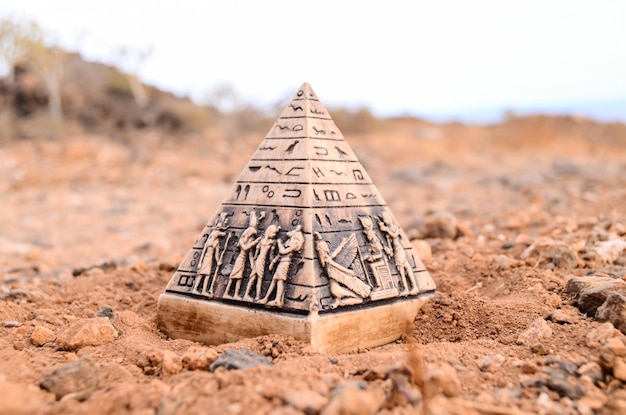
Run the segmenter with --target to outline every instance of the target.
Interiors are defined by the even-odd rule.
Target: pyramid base
[[[159,329],[172,338],[182,338],[211,345],[216,345],[269,334],[279,334],[289,336],[301,341],[309,342],[317,352],[339,353],[383,345],[396,340],[411,329],[418,311],[428,299],[434,295],[433,291],[416,297],[399,299],[394,302],[319,315],[314,313],[304,315],[235,306],[213,301],[198,300],[181,295],[165,293],[159,297],[157,317]]]

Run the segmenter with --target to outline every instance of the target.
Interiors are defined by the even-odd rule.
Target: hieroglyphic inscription
[[[335,146],[335,148],[338,154],[341,158],[348,156],[348,153],[347,153],[341,149],[337,146]]]
[[[341,197],[338,191],[336,190],[331,190],[324,190],[324,195],[326,199],[326,201],[341,201]]]
[[[304,167],[299,167],[297,166],[292,168],[284,174],[287,176],[300,176],[300,173],[296,171],[300,170],[304,170]]]
[[[243,189],[243,194],[244,194],[243,200],[247,200],[249,193],[250,189],[250,185],[248,183],[246,186],[242,188],[242,186],[241,185],[237,185],[236,191],[237,197],[236,195],[236,200],[239,200],[240,197]]]
[[[299,198],[302,192],[300,189],[285,189],[283,196],[285,198]]]
[[[322,168],[317,167],[313,167],[312,170],[315,175],[319,178],[320,176],[322,177],[326,177],[321,169]]]
[[[266,165],[265,168],[266,169],[273,171],[278,174],[281,175],[283,174],[276,168],[272,166],[268,165]]]
[[[300,140],[295,140],[292,144],[291,143],[285,151],[285,153],[290,154],[292,154],[296,146],[298,145],[299,141]]]
[[[271,198],[274,196],[275,192],[272,190],[270,190],[270,186],[268,185],[264,185],[262,189],[262,193],[267,194],[265,195],[269,198]]]
[[[314,150],[315,148],[317,150],[315,154],[319,156],[329,155],[328,149],[322,146],[314,146]]]

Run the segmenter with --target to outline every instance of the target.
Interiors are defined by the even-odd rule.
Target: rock
[[[598,410],[604,407],[607,401],[607,397],[601,389],[596,386],[594,381],[589,377],[583,374],[580,379],[581,384],[586,390],[586,394],[579,400],[582,402],[588,407],[593,410]]]
[[[552,336],[552,330],[549,324],[542,318],[536,318],[531,324],[528,329],[521,333],[516,341],[518,345],[530,345]]]
[[[425,378],[425,383],[428,388],[432,388],[427,395],[432,396],[438,393],[442,393],[448,397],[454,397],[459,395],[461,391],[460,383],[455,369],[450,365],[442,363],[429,368]]]
[[[571,399],[578,399],[587,393],[585,389],[580,383],[576,381],[576,378],[561,370],[557,369],[552,371],[546,384],[548,388],[558,393],[562,397],[567,397]]]
[[[510,256],[501,254],[496,257],[494,261],[498,269],[502,269],[503,270],[511,268],[512,267],[519,266],[523,263],[521,261],[517,261],[513,258]]]
[[[571,362],[564,361],[560,361],[558,365],[558,370],[559,370],[570,375],[576,375],[576,374],[578,367],[577,365]]]
[[[209,368],[210,371],[215,371],[218,367],[223,367],[227,370],[243,370],[262,365],[273,366],[271,362],[264,356],[259,355],[248,349],[235,349],[229,348],[223,352],[221,356],[212,363]]]
[[[172,376],[181,372],[183,368],[182,359],[176,353],[172,351],[164,350],[162,353],[161,371],[161,375],[164,377]]]
[[[54,332],[50,329],[44,326],[36,326],[31,334],[30,340],[33,345],[38,346],[42,346],[55,340],[55,336]]]
[[[103,306],[99,311],[94,314],[94,317],[99,317],[114,318],[115,314],[113,308],[109,306]]]
[[[183,355],[182,360],[183,367],[189,370],[208,370],[210,366],[219,356],[218,352],[213,349],[205,347],[195,347],[190,349]]]
[[[141,353],[136,362],[137,366],[141,368],[145,375],[155,375],[161,373],[161,365],[163,361],[163,351],[158,351],[152,350]]]
[[[576,371],[577,376],[587,376],[594,382],[601,380],[603,376],[602,372],[602,368],[600,366],[597,362],[588,362],[579,367]]]
[[[539,370],[538,366],[533,362],[531,361],[525,361],[521,364],[520,368],[523,374],[533,374],[538,372]]]
[[[547,355],[549,353],[548,350],[546,350],[544,345],[541,343],[536,343],[530,346],[530,348],[531,352],[538,355],[543,356]]]
[[[332,390],[329,403],[320,413],[320,415],[368,415],[377,413],[384,403],[386,399],[384,391],[379,388],[370,388],[369,390],[364,382],[359,381],[357,382],[347,382],[336,387]]]
[[[506,358],[501,355],[497,354],[492,356],[488,355],[484,355],[483,359],[481,361],[478,366],[481,371],[486,372],[492,371],[495,369],[500,369]]]
[[[421,260],[430,260],[432,257],[432,251],[431,247],[429,243],[423,240],[416,239],[411,241],[412,246]]]
[[[569,246],[563,245],[559,245],[554,252],[552,257],[552,261],[557,268],[566,269],[576,268],[579,262],[579,258],[575,251],[572,250]]]
[[[5,328],[13,328],[20,327],[21,325],[21,323],[17,321],[4,321],[3,325],[4,325]]]
[[[616,358],[613,365],[613,376],[617,379],[623,382],[626,382],[626,360],[623,358]]]
[[[561,309],[557,309],[552,311],[552,313],[548,316],[548,320],[558,324],[572,324],[576,323],[580,320],[580,316],[576,313],[568,311]]]
[[[611,293],[618,292],[626,297],[626,282],[620,279],[615,279],[610,277],[592,276],[593,277],[586,276],[582,277],[572,277],[568,280],[565,288],[567,293],[573,297],[574,303],[582,312],[594,316],[597,310],[606,300]]]
[[[626,335],[626,297],[619,293],[615,292],[608,295],[605,302],[597,309],[595,316],[598,321],[603,322],[610,322],[616,328]]]
[[[617,356],[621,357],[626,356],[626,346],[622,338],[617,337],[613,337],[606,342],[603,348],[607,350],[611,353]]]
[[[622,340],[618,337],[614,337],[607,340],[605,344],[600,348],[598,360],[599,365],[606,371],[612,371],[614,368],[614,366],[618,359],[626,356],[626,346]]]
[[[328,398],[321,395],[317,392],[312,390],[299,390],[284,394],[284,398],[287,404],[306,414],[318,414],[328,401]]]
[[[611,264],[619,258],[623,253],[626,249],[626,240],[619,238],[609,240],[596,242],[595,246],[591,248],[606,264]]]
[[[452,239],[456,238],[458,232],[457,221],[456,217],[450,212],[442,210],[436,210],[438,211],[429,212],[424,219],[424,223],[423,238],[438,238],[445,239],[447,238]]]
[[[99,381],[99,365],[88,356],[84,356],[73,362],[64,364],[44,376],[39,384],[41,388],[54,394],[57,400],[65,396],[70,394],[78,400],[85,400],[97,389]]]
[[[97,317],[99,318],[81,319],[74,322],[69,327],[59,334],[56,343],[61,350],[74,351],[86,346],[98,346],[115,340],[119,335],[117,331],[112,325],[109,319],[105,317]]]
[[[614,337],[619,333],[611,323],[604,323],[593,329],[586,335],[585,342],[588,347],[594,349],[599,348],[606,343],[609,339]]]
[[[599,276],[610,277],[616,279],[624,279],[626,276],[626,268],[620,267],[611,266],[603,269],[594,269],[589,271],[585,276]]]
[[[37,391],[29,390],[32,385],[25,385],[4,381],[0,381],[0,415],[33,415],[45,413],[47,408],[44,401],[36,395]]]
[[[134,312],[129,310],[125,310],[118,313],[117,314],[117,321],[118,321],[127,326],[131,327],[137,325],[141,320],[139,316]]]

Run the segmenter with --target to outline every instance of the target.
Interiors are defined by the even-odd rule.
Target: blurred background
[[[379,2],[283,1],[132,1],[113,0],[95,4],[81,1],[1,0],[0,5],[1,32],[0,73],[4,76],[2,86],[2,120],[7,121],[7,103],[12,101],[17,117],[35,116],[46,105],[49,116],[92,129],[108,122],[118,127],[142,128],[156,124],[198,130],[227,113],[243,113],[246,121],[265,115],[271,118],[302,82],[309,82],[329,107],[347,115],[369,118],[414,117],[436,122],[495,123],[507,116],[536,114],[577,115],[604,121],[626,121],[626,25],[626,5],[619,1],[529,1],[519,4],[492,0],[424,2],[388,1],[383,7]],[[40,131],[11,131],[5,124],[1,135],[28,136]]]

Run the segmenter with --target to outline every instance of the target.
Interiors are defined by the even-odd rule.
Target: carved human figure
[[[413,271],[409,263],[404,249],[400,241],[401,231],[398,225],[393,222],[391,215],[387,212],[383,212],[380,216],[379,229],[387,235],[387,241],[391,247],[385,247],[385,251],[390,257],[392,253],[396,267],[400,273],[403,289],[400,294],[403,295],[413,295],[419,292]]]
[[[379,238],[374,231],[372,219],[368,216],[359,216],[359,220],[364,228],[362,232],[365,236],[370,251],[369,255],[363,257],[364,260],[371,263],[377,262],[383,258],[383,246]],[[375,280],[376,287],[382,287],[382,283],[379,274],[373,271],[373,275]]]
[[[274,259],[270,265],[270,269],[278,262],[276,269],[266,295],[258,303],[280,308],[283,306],[284,298],[285,282],[287,278],[292,259],[294,253],[299,251],[303,248],[304,242],[304,236],[301,230],[301,225],[297,225],[294,229],[287,233],[288,238],[284,244],[279,239],[277,242],[278,251],[279,255]],[[274,300],[269,301],[270,296],[275,292]]]
[[[247,286],[246,285],[244,300],[252,302],[256,301],[260,298],[261,292],[261,283],[267,264],[268,257],[272,257],[276,247],[276,236],[281,227],[274,225],[270,225],[265,231],[261,240],[256,247],[256,251],[253,257],[253,262],[252,269]],[[250,293],[254,292],[254,298]]]
[[[331,308],[335,308],[339,306],[359,304],[371,294],[371,287],[363,282],[355,275],[354,271],[348,268],[352,263],[356,257],[358,249],[358,243],[354,234],[344,238],[332,252],[327,242],[323,240],[320,234],[315,232],[316,243],[315,247],[320,264],[329,278],[329,285],[330,291],[334,298]]]
[[[211,280],[213,276],[212,271],[214,263],[218,263],[217,268],[221,258],[220,249],[220,239],[226,235],[225,231],[228,220],[224,211],[218,218],[216,222],[216,228],[211,231],[206,240],[200,256],[200,261],[198,265],[198,269],[193,291],[198,291],[202,294],[207,294],[207,287],[210,287],[208,294],[212,294],[213,284]],[[227,242],[223,248],[226,249]]]
[[[240,236],[238,244],[240,250],[233,266],[223,297],[226,298],[240,298],[240,288],[247,261],[250,260],[250,264],[252,268],[252,258],[249,254],[252,249],[258,244],[262,237],[255,238],[258,232],[257,228],[259,220],[262,220],[265,216],[265,212],[262,211],[258,219],[254,210],[250,214],[249,225]],[[232,295],[231,292],[231,288],[234,282],[235,286]]]

